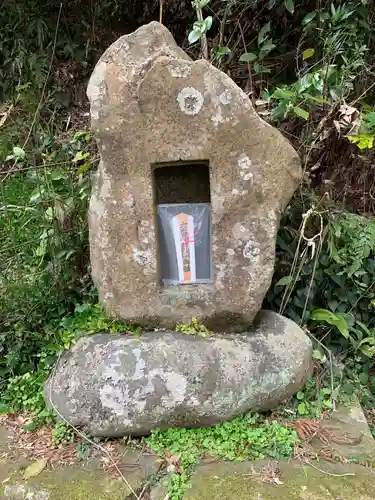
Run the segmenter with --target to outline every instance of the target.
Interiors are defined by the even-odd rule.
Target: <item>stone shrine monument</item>
[[[149,331],[136,338],[131,335],[95,335],[81,339],[59,362],[45,389],[47,404],[53,404],[67,420],[96,436],[117,436],[127,434],[144,434],[157,427],[212,425],[244,411],[270,409],[295,393],[309,376],[311,363],[311,342],[301,328],[288,319],[269,311],[259,312],[274,271],[275,245],[280,216],[302,177],[297,154],[285,138],[256,114],[246,94],[226,75],[204,60],[193,61],[178,47],[169,31],[159,23],[153,22],[118,40],[103,54],[96,66],[88,85],[93,130],[97,140],[101,159],[90,202],[89,221],[92,272],[102,305],[108,313],[120,319],[149,327],[171,328],[177,323],[190,323],[195,316],[213,331],[208,337],[166,331]]]
[[[259,310],[273,275],[276,237],[280,213],[289,201],[301,178],[301,170],[297,154],[282,134],[262,120],[252,108],[249,98],[229,77],[204,60],[192,61],[176,44],[168,30],[155,21],[118,40],[103,55],[95,68],[88,87],[91,108],[92,128],[97,139],[101,158],[97,180],[92,195],[89,214],[92,274],[100,295],[100,301],[109,313],[123,319],[145,324],[169,326],[176,322],[190,322],[192,317],[197,317],[207,322],[211,328],[228,330],[226,323],[235,323],[235,331],[249,325]],[[197,240],[203,236],[207,256],[212,270],[203,276],[206,282],[163,284],[163,255],[178,260],[172,244],[163,249],[163,234],[157,205],[203,203],[209,208],[210,221],[201,228],[197,222],[193,237]],[[195,252],[197,267],[199,262],[197,241]]]

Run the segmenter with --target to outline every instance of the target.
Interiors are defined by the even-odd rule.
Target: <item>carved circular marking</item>
[[[203,105],[203,100],[204,102],[203,95],[196,89],[191,87],[187,87],[182,89],[179,93],[177,97],[177,101],[180,107],[181,111],[188,115],[195,115],[199,113]]]

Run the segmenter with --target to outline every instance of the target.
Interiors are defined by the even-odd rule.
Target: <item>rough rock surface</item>
[[[277,406],[279,402],[293,395],[303,384],[310,373],[311,359],[311,342],[304,332],[292,321],[273,312],[263,311],[257,316],[253,329],[245,334],[230,335],[214,334],[206,338],[172,332],[151,332],[142,334],[140,338],[124,335],[99,334],[83,338],[60,360],[55,372],[46,383],[45,395],[48,406],[52,402],[62,415],[76,426],[82,426],[93,436],[119,436],[127,434],[139,435],[148,433],[151,429],[181,426],[210,426],[247,410],[264,410]]]
[[[273,274],[276,236],[280,213],[289,201],[301,178],[301,172],[298,155],[287,140],[275,129],[261,119],[252,108],[249,98],[229,77],[204,60],[192,61],[176,44],[168,30],[158,22],[152,22],[133,33],[120,38],[103,54],[96,66],[89,82],[88,93],[91,105],[92,128],[97,139],[101,160],[90,203],[89,218],[92,272],[102,303],[108,312],[127,320],[170,326],[174,321],[187,322],[194,316],[201,318],[213,329],[231,330],[228,325],[235,322],[237,330],[246,328],[260,308]],[[156,233],[153,169],[164,162],[171,164],[181,162],[209,161],[212,222],[213,284],[161,286]]]

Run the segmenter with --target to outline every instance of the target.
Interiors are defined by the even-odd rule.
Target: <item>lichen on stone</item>
[[[186,114],[191,116],[196,115],[199,113],[203,105],[204,100],[203,95],[196,89],[191,87],[187,87],[182,89],[179,93],[177,97],[177,101],[181,110]]]

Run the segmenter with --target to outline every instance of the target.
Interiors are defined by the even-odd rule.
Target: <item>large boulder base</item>
[[[280,132],[261,119],[253,109],[249,98],[229,77],[205,60],[193,61],[178,47],[168,29],[155,21],[117,40],[101,57],[92,74],[87,91],[91,107],[91,125],[96,138],[101,159],[90,202],[89,217],[91,262],[93,278],[98,289],[100,301],[109,314],[147,326],[172,327],[175,322],[190,322],[192,317],[198,317],[215,331],[229,331],[229,324],[235,324],[234,331],[246,330],[259,310],[272,278],[274,267],[276,237],[280,215],[300,182],[301,170],[297,153]],[[188,170],[193,162],[209,164],[209,185],[212,219],[213,284],[161,286],[158,238],[155,223],[155,182],[152,172],[161,165],[179,165]],[[190,182],[184,182],[185,191],[189,191]]]
[[[300,327],[290,320],[271,311],[262,311],[257,317],[252,330],[246,333],[233,335],[213,334],[207,337],[196,336],[173,332],[147,332],[138,337],[127,335],[96,334],[79,340],[73,348],[63,356],[45,386],[45,395],[48,406],[53,406],[72,424],[83,428],[93,436],[145,435],[155,428],[210,426],[249,410],[257,411],[274,408],[282,401],[292,396],[303,385],[310,373],[312,348],[310,340]]]

